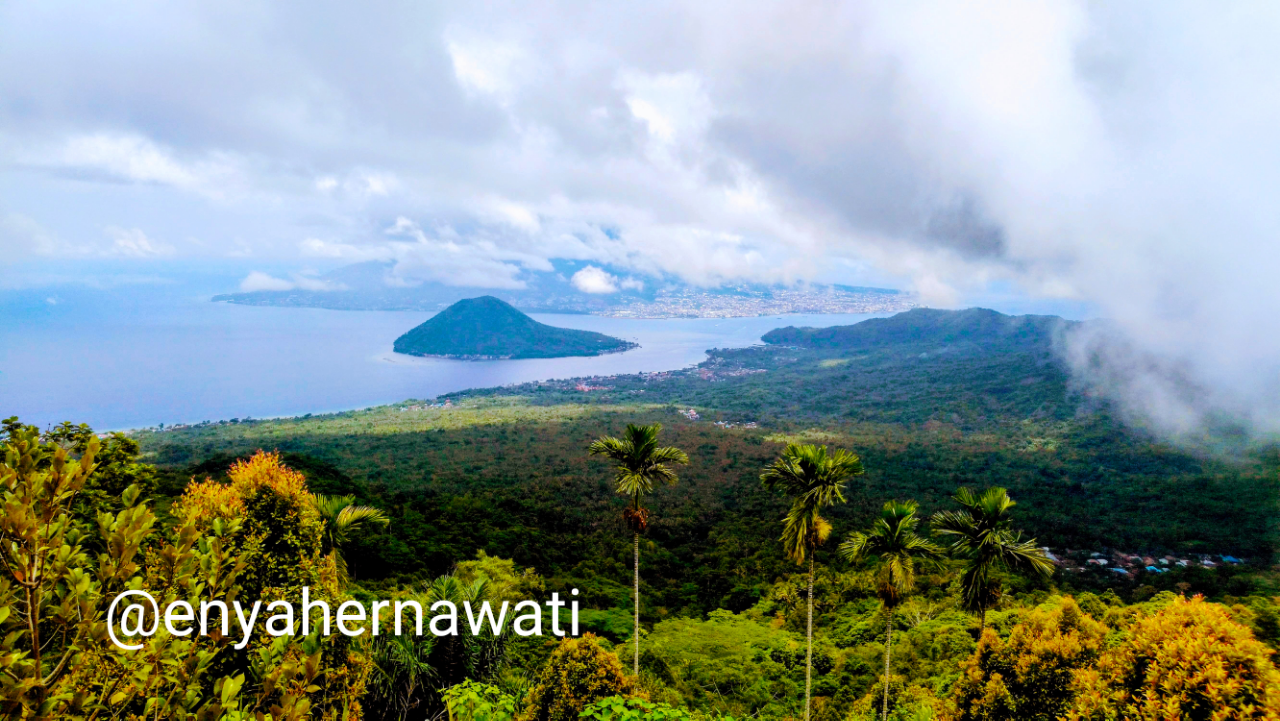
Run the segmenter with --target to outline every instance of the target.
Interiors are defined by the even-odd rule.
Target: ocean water
[[[555,326],[592,330],[639,342],[640,349],[598,357],[493,361],[462,361],[417,358],[392,353],[393,339],[432,315],[419,312],[366,312],[236,306],[173,293],[142,292],[135,290],[17,297],[0,304],[0,417],[19,416],[23,421],[44,426],[68,420],[104,430],[249,417],[262,418],[348,410],[468,389],[539,380],[678,369],[703,361],[708,348],[743,347],[759,343],[762,335],[775,327],[850,325],[873,315],[791,315],[750,318],[638,320],[576,315],[534,315],[537,320]]]

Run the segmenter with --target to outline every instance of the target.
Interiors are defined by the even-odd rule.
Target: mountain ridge
[[[935,345],[968,347],[982,351],[1015,349],[1051,349],[1059,333],[1078,323],[1057,316],[1039,315],[1010,316],[985,308],[972,308],[961,310],[944,310],[925,308],[916,308],[885,318],[873,318],[852,325],[817,328],[788,326],[770,331],[761,338],[766,344],[796,346],[817,349],[848,349],[869,348],[882,345]]]

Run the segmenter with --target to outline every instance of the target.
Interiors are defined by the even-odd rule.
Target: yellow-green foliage
[[[594,413],[624,412],[630,414],[661,408],[661,404],[630,404],[618,407],[570,403],[551,405],[534,405],[525,396],[493,396],[462,400],[448,408],[417,405],[392,405],[330,415],[276,419],[264,422],[242,423],[187,430],[186,433],[216,435],[219,439],[249,441],[268,447],[283,438],[366,435],[384,435],[522,423],[543,423],[572,420]],[[165,433],[142,432],[137,435],[148,444],[162,445],[170,436]]]
[[[805,639],[803,635],[772,627],[769,623],[723,610],[712,611],[707,620],[679,618],[657,622],[649,636],[642,662],[647,684],[654,698],[673,701],[672,694],[693,706],[743,717],[754,715],[765,717],[796,709],[790,702],[804,689]],[[819,644],[815,649],[815,695],[828,695],[837,684],[831,676],[833,661],[826,644]],[[780,699],[786,700],[783,704],[774,705]]]
[[[342,601],[333,557],[322,554],[323,523],[306,486],[305,476],[283,465],[277,453],[258,452],[248,460],[235,463],[227,474],[231,481],[225,485],[209,480],[191,484],[171,509],[174,516],[202,530],[237,519],[237,530],[230,539],[246,566],[239,579],[243,596],[250,602],[261,599],[264,605],[278,599],[299,603],[303,587],[309,588],[309,599],[328,602],[331,614]],[[348,718],[359,715],[359,697],[363,694],[371,667],[368,656],[347,637],[336,633],[323,639],[319,647],[323,650],[324,693],[312,692],[313,701],[325,714],[341,714]],[[292,650],[282,645],[277,649],[263,637],[240,654],[224,660],[230,671],[244,671],[254,658],[269,652],[293,660]]]
[[[585,634],[581,638],[564,640],[547,661],[529,695],[523,718],[529,721],[574,721],[588,705],[604,698],[617,695],[629,695],[633,689],[633,682],[625,673],[616,655],[601,648],[592,634]]]
[[[202,530],[209,528],[214,520],[241,519],[241,526],[235,540],[250,564],[241,581],[244,591],[264,600],[280,598],[297,600],[304,586],[310,586],[312,597],[324,591],[328,597],[336,593],[336,579],[322,557],[323,522],[314,506],[303,475],[283,465],[278,454],[259,452],[248,460],[235,463],[228,473],[231,482],[225,485],[209,480],[190,484],[171,510],[177,518],[192,521]]]
[[[837,442],[845,437],[840,434],[815,428],[788,434],[784,433],[775,433],[764,436],[763,440],[770,442],[789,444],[822,443]]]
[[[444,690],[444,697],[450,721],[510,721],[515,718],[515,701],[512,696],[491,685],[468,680]]]
[[[1083,669],[1076,674],[1075,687],[1079,694],[1074,707],[1066,717],[1071,721],[1125,719],[1184,719],[1188,721],[1280,720],[1280,673],[1273,664],[1271,651],[1253,636],[1249,629],[1231,619],[1228,608],[1196,598],[1190,600],[1179,598],[1153,614],[1138,618],[1127,630],[1127,639],[1102,655],[1096,667]]]
[[[531,569],[519,569],[513,560],[488,555],[484,550],[478,550],[475,560],[458,562],[452,575],[465,586],[484,578],[487,583],[487,595],[496,603],[508,601],[514,604],[527,599],[542,598],[545,594],[545,581]]]
[[[1073,698],[1073,672],[1095,662],[1102,648],[1107,628],[1082,611],[1072,598],[1068,597],[1030,610],[1005,641],[989,628],[985,631],[973,656],[962,664],[962,676],[954,688],[953,697],[957,708],[955,721],[1052,721],[1067,711]]]
[[[196,606],[203,600],[230,602],[239,595],[238,577],[248,564],[228,540],[240,531],[239,519],[214,520],[202,532],[193,520],[182,520],[169,539],[153,542],[143,565],[142,553],[156,518],[139,500],[139,487],[130,485],[120,497],[120,513],[99,512],[96,519],[103,550],[94,560],[85,549],[85,522],[71,512],[95,468],[96,439],[89,440],[79,461],[70,461],[64,448],[41,444],[33,428],[10,437],[0,469],[0,545],[5,573],[0,579],[0,707],[6,718],[45,719],[147,718],[158,719],[221,718],[234,721],[268,717],[275,721],[312,717],[310,694],[324,675],[319,651],[313,643],[281,638],[243,661],[254,681],[246,688],[245,673],[226,672],[231,640],[223,637],[175,637],[152,614],[142,620],[144,628],[154,623],[157,632],[148,639],[123,634],[122,643],[142,647],[127,651],[110,642],[104,615],[112,597],[126,589],[149,591],[163,609],[176,600]]]
[[[580,718],[595,721],[695,721],[716,719],[718,721],[734,721],[732,716],[712,716],[665,704],[652,702],[641,698],[614,696],[603,699],[592,704],[583,711]]]
[[[118,518],[121,533],[108,536],[116,557],[95,569],[85,548],[86,530],[70,513],[70,505],[95,468],[94,456],[100,445],[93,438],[79,462],[70,459],[61,447],[49,448],[40,443],[36,429],[23,429],[3,447],[4,458],[0,468],[0,560],[4,571],[0,578],[0,711],[10,717],[44,716],[64,712],[68,707],[83,705],[68,680],[83,654],[103,631],[98,623],[103,614],[105,593],[120,589],[135,576],[139,546],[155,519],[129,508]]]
[[[922,686],[906,684],[902,676],[890,676],[889,687],[888,717],[890,721],[929,721],[937,716],[944,705],[932,692]],[[843,721],[879,721],[882,717],[884,686],[884,680],[882,676],[863,697],[854,702]]]

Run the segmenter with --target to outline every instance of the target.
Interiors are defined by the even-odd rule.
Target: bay
[[[361,408],[468,389],[543,380],[678,369],[703,361],[709,348],[743,347],[758,343],[763,334],[776,327],[848,325],[874,315],[794,315],[725,319],[625,319],[578,315],[535,315],[536,320],[553,326],[592,330],[640,343],[639,349],[596,357],[490,361],[464,361],[418,358],[392,353],[394,338],[430,317],[431,313],[248,307],[164,295],[152,300],[95,295],[96,300],[16,309],[10,304],[0,321],[0,418],[14,415],[43,427],[66,420],[87,423],[101,431],[235,418],[290,416]]]

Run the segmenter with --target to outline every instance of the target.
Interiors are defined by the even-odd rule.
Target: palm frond
[[[341,552],[341,547],[349,541],[351,535],[366,525],[378,524],[384,526],[389,525],[390,519],[381,509],[365,506],[355,506],[355,497],[350,495],[334,496],[322,494],[311,494],[311,502],[322,523],[322,545],[324,552],[331,555],[334,561],[338,579],[344,583],[349,579],[348,565]]]
[[[1040,548],[1036,547],[1034,539],[1023,541],[1020,533],[1011,529],[1011,510],[1016,504],[1004,488],[994,487],[977,494],[967,488],[959,489],[953,499],[962,510],[939,512],[932,517],[931,525],[935,533],[948,539],[951,555],[965,561],[965,570],[961,578],[962,596],[966,609],[979,610],[989,607],[998,596],[998,580],[993,577],[997,567],[1047,576],[1052,574],[1054,567]]]
[[[614,478],[617,492],[632,498],[632,507],[638,510],[641,496],[652,493],[657,484],[671,485],[677,481],[677,475],[668,464],[687,464],[689,459],[683,451],[674,447],[659,447],[657,443],[661,425],[655,423],[648,425],[628,424],[622,438],[603,437],[589,444],[587,453],[604,457],[616,463]]]
[[[391,521],[383,510],[372,507],[347,505],[339,512],[335,521],[336,527],[343,536],[358,529],[367,524],[377,524],[385,527]]]
[[[998,546],[1000,562],[1010,569],[1025,572],[1032,572],[1047,577],[1053,573],[1054,566],[1045,555],[1042,549],[1036,546],[1034,538],[1023,542],[1019,534],[1006,532]]]
[[[919,522],[916,503],[909,501],[889,501],[884,504],[879,518],[874,522],[870,531],[854,533],[838,547],[840,554],[855,564],[874,559],[876,570],[876,587],[882,601],[889,607],[894,607],[915,590],[918,564],[935,565],[942,557],[944,550],[915,531]]]
[[[843,450],[828,454],[827,447],[808,444],[789,444],[780,457],[762,471],[761,480],[765,488],[790,497],[793,503],[783,520],[783,545],[787,556],[798,563],[804,563],[812,549],[825,542],[831,531],[831,526],[820,514],[823,508],[846,501],[843,492],[844,484],[849,477],[863,473],[861,462],[856,455]]]

